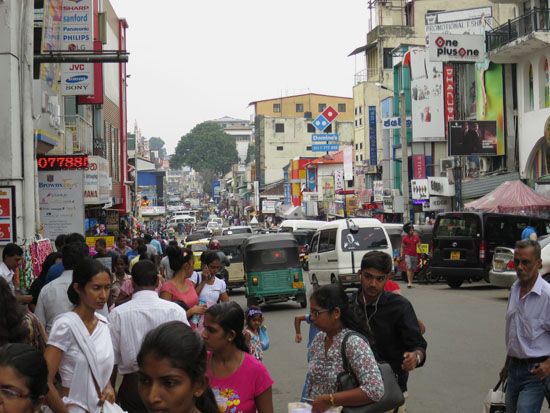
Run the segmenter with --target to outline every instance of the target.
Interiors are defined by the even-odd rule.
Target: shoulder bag
[[[386,363],[377,363],[381,373],[384,386],[384,395],[379,401],[361,406],[343,406],[342,413],[382,413],[394,410],[403,405],[405,401],[403,393],[397,381],[397,378],[390,365]],[[350,390],[359,387],[359,382],[352,370],[346,355],[346,345],[348,338],[352,335],[356,335],[367,341],[362,335],[354,332],[348,332],[343,339],[341,350],[344,372],[339,374],[337,378],[337,387],[338,391]]]

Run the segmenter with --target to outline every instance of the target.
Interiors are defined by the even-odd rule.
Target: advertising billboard
[[[15,199],[15,186],[0,186],[0,246],[11,242],[15,242],[16,238],[16,222]]]
[[[429,38],[431,33],[446,34],[466,34],[481,35],[490,30],[493,25],[492,12],[492,7],[489,6],[485,7],[457,10],[428,13],[425,14],[425,22],[426,44],[429,44]]]
[[[449,143],[448,147],[450,156],[466,156],[475,155],[492,156],[497,155],[497,125],[496,121],[482,121],[476,120],[470,121],[449,121]]]
[[[417,47],[411,49],[411,81],[413,142],[432,142],[445,140],[444,131],[443,86],[443,66],[441,62],[430,62],[427,55],[425,48]]]
[[[411,196],[413,200],[424,200],[429,199],[429,192],[428,187],[429,189],[428,179],[412,179],[411,182]]]
[[[485,59],[485,35],[444,34],[432,33],[429,37],[428,53],[430,61],[435,62],[457,62],[461,63],[472,62],[483,62]]]
[[[369,106],[368,109],[369,131],[369,164],[373,166],[378,164],[377,155],[377,142],[376,119],[376,106]]]
[[[383,181],[373,181],[373,201],[376,202],[383,202],[384,192],[384,188]]]

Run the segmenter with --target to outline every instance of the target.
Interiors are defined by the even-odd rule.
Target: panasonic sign
[[[429,60],[433,62],[483,62],[485,59],[485,36],[481,35],[467,35],[439,34],[431,33],[429,37],[428,52]]]

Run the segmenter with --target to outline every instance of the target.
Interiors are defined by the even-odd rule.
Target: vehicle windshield
[[[192,244],[190,247],[193,252],[206,251],[208,250],[207,246],[203,244]]]
[[[309,245],[314,234],[314,232],[306,233],[293,232],[294,237],[298,243],[298,245],[302,246],[307,244]]]
[[[225,230],[224,229],[224,234],[237,234],[252,233],[252,231],[251,229],[247,227],[242,227],[244,228],[229,228]]]
[[[370,227],[366,228],[360,228],[356,234],[347,229],[342,230],[341,241],[341,246],[343,251],[366,250],[380,248],[385,248],[389,245],[385,234],[382,227]]]
[[[290,248],[272,249],[260,251],[254,251],[247,253],[247,259],[246,263],[247,271],[268,271],[289,268],[300,267],[298,249],[294,247],[295,248]]]
[[[440,218],[436,224],[435,236],[459,236],[474,237],[480,234],[479,219],[476,215],[463,215],[444,216]]]

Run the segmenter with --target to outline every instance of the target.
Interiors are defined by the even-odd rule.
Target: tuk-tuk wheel
[[[247,297],[247,307],[255,306],[259,306],[260,302],[258,298],[257,297],[249,296],[251,297]]]
[[[301,293],[296,296],[296,300],[300,305],[301,308],[306,308],[307,306],[307,299],[305,294]]]

